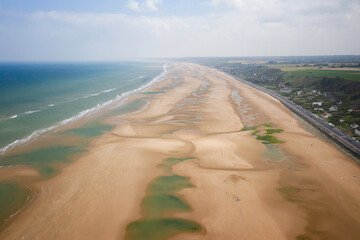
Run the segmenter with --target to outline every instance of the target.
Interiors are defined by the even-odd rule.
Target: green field
[[[272,68],[280,69],[281,71],[286,72],[294,71],[309,70],[318,70],[318,67],[301,66],[295,67],[298,65],[294,64],[295,65],[290,64],[292,65],[267,65],[267,67]]]
[[[360,71],[352,71],[332,70],[311,69],[307,70],[289,71],[288,71],[286,77],[285,75],[285,79],[290,79],[288,78],[296,79],[303,78],[309,76],[317,77],[321,77],[336,78],[336,77],[351,81],[355,81],[360,82]]]
[[[321,77],[336,78],[336,77],[351,81],[356,81],[360,82],[360,72],[359,68],[354,68],[354,70],[344,69],[339,68],[335,69],[327,68],[320,69],[319,67],[315,66],[305,66],[289,64],[290,65],[266,65],[270,68],[274,68],[279,69],[285,73],[285,80],[301,80],[307,77]]]

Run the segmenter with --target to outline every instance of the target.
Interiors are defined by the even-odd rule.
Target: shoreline
[[[163,66],[163,70],[160,74],[156,76],[149,82],[137,88],[128,91],[116,96],[115,98],[88,109],[86,109],[70,117],[55,123],[48,127],[38,129],[27,135],[21,138],[7,144],[7,145],[0,147],[0,156],[5,154],[15,148],[22,145],[35,140],[39,137],[45,134],[50,134],[57,131],[61,131],[61,128],[67,128],[69,125],[76,124],[77,121],[80,121],[87,117],[92,118],[88,115],[95,115],[99,112],[103,114],[102,111],[106,111],[106,108],[112,109],[118,107],[122,105],[132,96],[141,92],[145,91],[153,85],[162,80],[162,79],[168,72],[166,63]]]
[[[93,140],[90,147],[89,152],[81,155],[84,155],[79,157],[81,158],[76,160],[76,161],[69,165],[64,166],[62,172],[73,167],[73,166],[77,164],[77,162],[84,158],[87,158],[88,155],[91,154],[92,149],[97,148],[97,142],[101,142],[101,138],[104,136],[100,136]],[[40,185],[47,184],[48,182],[57,181],[54,179],[60,178],[62,174],[61,172],[61,174],[56,176],[53,178],[41,182]],[[137,111],[129,113],[128,112],[125,116],[133,114],[138,115],[142,113],[140,112],[147,111],[148,111],[148,106],[147,104],[147,107],[140,109],[143,111]],[[139,97],[137,96],[131,96],[132,99],[137,98]],[[152,86],[147,90],[152,91],[153,86]],[[26,214],[27,209],[23,209],[26,211],[24,211]],[[19,218],[15,219],[14,220],[15,223],[17,219]],[[158,84],[161,85],[161,82]],[[35,206],[31,206],[32,208]],[[151,101],[153,100],[148,100]],[[106,133],[105,135],[107,135]],[[23,212],[22,214],[24,214]],[[109,136],[109,133],[108,134]],[[6,231],[6,228],[5,229]]]
[[[155,93],[146,100],[150,103],[140,110],[109,118],[104,122],[116,124],[114,129],[92,140],[86,152],[81,154],[76,160],[64,166],[59,174],[51,178],[34,184],[39,190],[39,196],[0,232],[0,237],[7,239],[33,239],[56,238],[89,239],[123,239],[129,224],[144,217],[141,203],[154,180],[163,175],[163,169],[158,167],[166,159],[188,158],[173,165],[172,174],[187,177],[194,187],[181,189],[177,194],[190,206],[191,211],[178,211],[174,205],[166,203],[167,210],[161,214],[164,218],[173,217],[189,220],[203,226],[204,234],[180,233],[171,239],[292,239],[297,237],[312,238],[349,239],[359,233],[360,213],[360,186],[354,178],[345,176],[360,176],[360,169],[345,155],[328,143],[308,132],[297,122],[292,113],[276,100],[218,71],[193,64],[177,64],[167,78],[146,90]],[[266,136],[266,129],[283,130],[269,135],[285,142],[281,144],[275,144],[277,152],[272,152],[259,140],[258,136]],[[233,90],[238,90],[239,104],[232,98]],[[173,182],[170,189],[177,189],[177,185]],[[244,131],[245,127],[258,127]],[[131,96],[130,101],[138,96]],[[238,109],[244,110],[240,115]],[[142,231],[140,227],[134,231]],[[249,126],[243,123],[254,124]]]
[[[77,120],[58,127],[39,135],[35,138],[30,140],[3,153],[0,153],[0,157],[4,158],[30,153],[38,150],[39,149],[48,148],[52,146],[68,146],[69,140],[72,142],[69,146],[76,146],[80,144],[86,144],[85,142],[80,143],[79,139],[72,141],[70,137],[58,137],[57,133],[79,128],[80,128],[103,115],[110,112],[114,109],[118,109],[131,103],[141,98],[141,93],[148,90],[154,85],[160,83],[168,72],[166,63],[163,66],[163,71],[149,82],[137,88],[127,92],[124,94],[131,92],[131,94],[123,99],[119,102],[115,102],[116,105],[112,106],[107,106],[93,113],[89,116],[86,115]],[[0,226],[0,231],[13,221],[16,217],[19,214],[27,209],[35,199],[40,192],[38,188],[35,186],[38,182],[47,181],[47,179],[42,179],[37,169],[35,169],[30,165],[15,165],[2,166],[0,167],[1,181],[12,181],[23,185],[31,191],[26,201],[21,208],[18,209],[7,218]],[[73,163],[84,154],[86,154],[87,149],[91,149],[91,146],[84,146],[84,153],[69,155],[70,162]],[[128,113],[129,114],[139,112],[145,109],[149,104],[147,101],[142,108]],[[63,166],[57,166],[57,172],[55,176],[61,173],[62,169],[67,167],[63,163]],[[101,120],[98,124],[102,125],[103,122],[112,126],[117,124]],[[64,143],[58,144],[59,140]],[[96,141],[96,138],[91,141]],[[49,146],[47,142],[51,143]],[[126,113],[121,115],[126,115]]]

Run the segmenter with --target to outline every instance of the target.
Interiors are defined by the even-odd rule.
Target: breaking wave
[[[163,67],[163,72],[154,78],[149,82],[135,89],[118,95],[113,99],[88,109],[82,111],[75,115],[71,117],[61,121],[54,124],[49,127],[37,130],[33,132],[29,135],[23,138],[18,139],[7,145],[1,148],[0,149],[0,154],[4,154],[7,151],[36,138],[41,135],[45,133],[70,123],[72,123],[82,118],[98,111],[104,108],[109,106],[114,105],[124,100],[131,95],[138,92],[144,91],[155,83],[161,80],[167,72],[167,67],[165,64]],[[114,89],[108,89],[101,92],[108,92],[116,90]],[[14,115],[9,118],[16,118],[18,115]],[[28,111],[31,112],[36,112],[34,111]]]

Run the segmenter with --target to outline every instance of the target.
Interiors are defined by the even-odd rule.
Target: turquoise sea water
[[[0,168],[10,168],[13,166],[25,166],[34,170],[38,173],[38,177],[27,179],[12,177],[8,179],[0,181],[0,231],[10,219],[32,200],[33,194],[33,183],[53,177],[60,171],[62,167],[73,162],[79,154],[86,152],[88,145],[93,137],[99,136],[106,132],[111,130],[113,126],[103,124],[101,121],[109,116],[128,113],[140,109],[146,105],[146,101],[141,98],[120,106],[94,118],[81,126],[67,130],[57,132],[56,134],[66,139],[76,136],[78,140],[74,142],[70,141],[66,143],[55,143],[55,145],[42,146],[38,149],[10,155],[0,155]]]
[[[123,62],[119,63],[57,64],[0,64],[0,154],[12,148],[58,127],[93,113],[106,106],[119,102],[136,89],[141,89],[152,81],[164,71],[162,63],[150,62]]]
[[[88,64],[0,64],[0,168],[10,168],[14,166],[26,166],[36,171],[40,177],[25,179],[13,177],[0,181],[0,230],[5,226],[6,222],[23,208],[32,199],[33,183],[42,180],[55,176],[63,166],[72,162],[78,154],[86,151],[88,144],[92,138],[111,130],[113,126],[103,124],[103,120],[110,116],[126,113],[140,109],[146,104],[146,95],[136,100],[123,104],[116,105],[131,94],[140,93],[153,83],[160,79],[165,70],[162,63],[138,62],[134,63]],[[49,145],[42,145],[34,150],[27,151],[9,155],[3,153],[23,143],[58,127],[94,113],[100,109],[114,104],[116,106],[77,127],[51,133],[62,139],[71,139],[75,137],[76,141],[53,142]]]

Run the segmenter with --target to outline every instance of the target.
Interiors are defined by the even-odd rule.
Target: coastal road
[[[235,78],[239,81],[265,93],[270,95],[278,100],[289,109],[296,114],[306,120],[319,130],[324,133],[330,138],[343,147],[356,157],[358,159],[356,160],[360,165],[360,143],[355,140],[337,128],[332,126],[328,123],[322,119],[313,114],[309,111],[305,109],[284,97],[278,94],[273,91],[260,86],[240,78]]]

